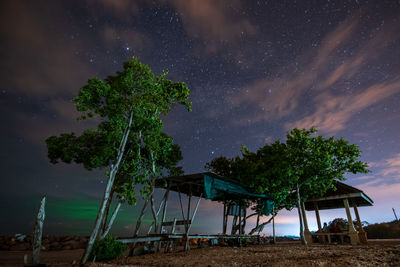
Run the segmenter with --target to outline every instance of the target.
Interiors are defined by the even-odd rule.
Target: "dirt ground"
[[[185,252],[183,251],[171,253],[158,253],[119,259],[106,263],[91,263],[87,265],[94,267],[101,266],[400,266],[400,240],[370,240],[368,245],[359,246],[343,245],[311,245],[307,247],[303,246],[297,242],[283,242],[272,245],[257,245],[246,247],[214,247],[195,249]],[[80,249],[78,250],[60,251],[46,251],[42,252],[42,262],[50,266],[71,266],[74,260],[77,263],[84,250]],[[23,266],[23,258],[26,252],[20,251],[0,251],[0,265],[5,266]]]

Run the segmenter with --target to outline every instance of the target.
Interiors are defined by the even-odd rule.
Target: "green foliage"
[[[51,136],[46,141],[50,162],[54,164],[60,162],[82,164],[87,170],[107,168],[111,169],[116,162],[123,135],[129,130],[129,134],[121,163],[117,172],[113,190],[116,192],[121,202],[126,201],[130,204],[137,202],[134,190],[135,184],[145,184],[144,189],[140,192],[145,198],[152,189],[154,179],[168,175],[174,175],[182,173],[182,168],[175,165],[183,158],[179,146],[173,143],[173,139],[162,131],[163,124],[160,115],[166,115],[170,110],[172,105],[181,104],[191,111],[191,103],[187,101],[190,92],[185,83],[181,82],[176,82],[166,79],[167,71],[157,76],[153,74],[150,68],[134,58],[123,64],[123,70],[103,80],[96,78],[89,79],[88,83],[79,90],[79,95],[73,99],[78,111],[82,114],[77,120],[84,120],[92,118],[98,123],[97,128],[85,130],[79,137],[72,133],[65,133],[58,136]],[[128,126],[132,119],[132,124],[128,130]],[[109,177],[109,170],[105,175]]]
[[[309,130],[301,129],[303,130],[294,129],[287,135],[286,148],[286,153],[287,162],[290,162],[287,167],[287,174],[289,178],[292,190],[298,185],[303,202],[310,198],[320,197],[329,189],[334,188],[333,181],[336,179],[341,180],[345,180],[344,174],[348,172],[355,173],[365,173],[369,172],[367,164],[358,160],[361,154],[357,145],[351,145],[342,138],[336,140],[332,137],[325,140],[322,136],[311,136],[317,132],[313,127]]]
[[[241,148],[241,157],[229,158],[221,157],[215,158],[205,166],[208,170],[237,181],[257,193],[264,193],[271,196],[275,203],[275,213],[284,208],[290,209],[296,206],[296,191],[298,185],[303,202],[309,198],[322,196],[327,190],[334,187],[333,183],[334,179],[343,180],[346,172],[359,173],[367,173],[367,164],[357,160],[360,155],[360,151],[356,145],[351,145],[342,138],[335,140],[333,137],[326,139],[321,136],[311,136],[318,131],[312,128],[308,130],[301,130],[295,129],[288,133],[286,143],[276,142],[268,144],[254,152],[245,147]],[[260,214],[262,204],[258,202],[254,209]]]
[[[108,235],[106,238],[100,241],[95,241],[93,248],[88,259],[92,261],[95,258],[96,261],[105,261],[115,259],[122,256],[125,251],[127,250],[128,246],[125,244],[117,241],[115,237]]]

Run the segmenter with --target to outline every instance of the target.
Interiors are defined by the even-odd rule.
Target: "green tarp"
[[[204,191],[206,199],[217,200],[223,200],[230,197],[235,196],[243,198],[252,199],[260,199],[265,200],[263,207],[263,215],[269,215],[272,211],[274,206],[274,202],[268,198],[268,196],[264,194],[258,194],[252,193],[242,186],[238,184],[209,176],[204,173]]]

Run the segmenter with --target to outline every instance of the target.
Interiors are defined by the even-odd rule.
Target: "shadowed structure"
[[[312,235],[320,236],[327,235],[329,243],[330,241],[330,233],[323,233],[319,214],[319,210],[345,208],[349,225],[349,229],[348,232],[340,233],[342,235],[348,235],[352,244],[367,244],[367,238],[366,233],[363,229],[357,207],[364,206],[372,206],[373,202],[371,198],[367,196],[364,192],[354,187],[350,186],[338,181],[334,181],[334,184],[337,190],[330,189],[321,197],[307,200],[303,205],[302,210],[305,221],[305,234],[307,239],[312,243]],[[305,210],[310,211],[315,210],[318,226],[318,232],[311,234],[308,227]],[[358,232],[354,226],[350,210],[350,206],[354,207],[354,212],[357,220]]]

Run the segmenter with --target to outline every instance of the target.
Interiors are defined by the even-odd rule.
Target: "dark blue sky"
[[[375,201],[375,207],[360,209],[362,219],[372,222],[393,220],[391,207],[400,209],[400,139],[400,1],[223,1],[199,0],[111,1],[9,1],[0,2],[0,57],[1,74],[0,96],[1,144],[0,207],[5,215],[0,218],[1,233],[30,232],[41,194],[48,195],[47,233],[89,233],[104,187],[104,170],[91,173],[76,165],[52,165],[48,162],[44,140],[51,135],[80,130],[93,125],[75,122],[76,113],[71,100],[91,76],[102,78],[119,70],[123,62],[134,56],[150,66],[156,74],[168,68],[170,78],[186,82],[191,90],[192,113],[176,107],[164,120],[165,129],[182,148],[184,159],[181,163],[186,173],[203,172],[205,163],[217,156],[236,156],[243,144],[252,150],[278,139],[284,139],[286,132],[295,127],[302,128],[316,127],[321,135],[342,137],[358,145],[363,152],[362,160],[370,163],[372,172],[366,176],[349,176],[347,183],[359,187]],[[211,233],[219,230],[221,206],[205,201],[200,207],[199,221],[213,226]],[[278,234],[294,234],[298,231],[295,211],[278,215]],[[134,209],[124,207],[114,231],[119,234],[127,233],[136,218]],[[345,215],[344,210],[321,213],[325,222]]]

